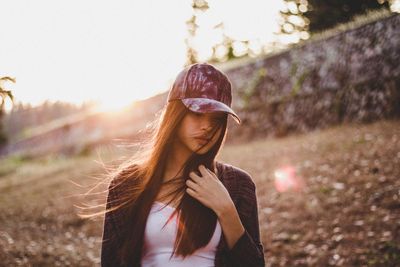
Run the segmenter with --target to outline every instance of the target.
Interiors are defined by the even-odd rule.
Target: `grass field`
[[[261,234],[265,250],[266,266],[400,266],[400,120],[377,122],[365,125],[343,125],[319,131],[277,139],[254,140],[245,144],[225,146],[218,157],[222,161],[240,167],[251,174],[257,186]],[[96,205],[95,197],[104,201],[103,187],[98,188],[99,195],[85,198],[82,194],[97,182],[95,178],[100,177],[104,170],[97,161],[101,158],[106,163],[129,152],[105,146],[92,155],[71,158],[51,157],[36,159],[27,159],[16,157],[4,159],[0,162],[0,266],[96,266],[99,262],[102,222],[102,216],[93,221],[78,218],[76,205],[81,206],[83,200]],[[304,190],[280,192],[275,189],[275,172],[283,166],[293,166],[297,174],[304,182]]]

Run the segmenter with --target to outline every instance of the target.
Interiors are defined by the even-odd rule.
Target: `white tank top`
[[[210,241],[206,246],[199,249],[192,254],[184,259],[182,257],[175,255],[170,260],[177,232],[177,213],[164,228],[162,228],[175,208],[155,200],[152,207],[146,223],[145,231],[143,252],[141,262],[142,267],[155,267],[162,266],[175,267],[186,266],[207,267],[214,266],[214,260],[218,244],[221,237],[221,227],[218,221],[213,235]]]

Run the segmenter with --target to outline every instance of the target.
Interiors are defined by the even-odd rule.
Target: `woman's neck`
[[[187,147],[177,142],[175,142],[172,147],[170,154],[168,156],[165,170],[163,180],[167,181],[175,177],[181,176],[183,173],[183,166],[187,160],[193,152],[187,148]],[[215,170],[211,170],[214,172],[218,175],[216,167]]]

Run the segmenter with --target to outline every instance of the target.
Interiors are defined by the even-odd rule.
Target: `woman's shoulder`
[[[238,186],[246,186],[255,187],[255,184],[251,175],[249,172],[237,166],[224,162],[220,161],[215,162],[220,166],[220,169],[222,169],[225,177],[224,176],[225,179],[234,180],[237,185],[238,183]]]
[[[109,207],[113,206],[117,206],[123,203],[127,203],[126,201],[130,198],[129,195],[131,189],[137,179],[133,179],[134,171],[133,169],[124,169],[111,176],[108,185],[108,189],[107,204]]]
[[[137,164],[134,164],[130,166],[122,169],[117,172],[114,173],[110,178],[108,187],[109,191],[118,191],[123,189],[126,188],[127,183],[134,181],[133,176],[138,175],[137,172],[139,169]]]

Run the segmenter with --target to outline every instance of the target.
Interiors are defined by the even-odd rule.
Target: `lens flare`
[[[274,174],[275,178],[274,181],[275,187],[278,192],[295,191],[301,191],[304,187],[304,183],[301,177],[296,175],[296,171],[294,167],[292,166],[286,166],[275,170]]]

